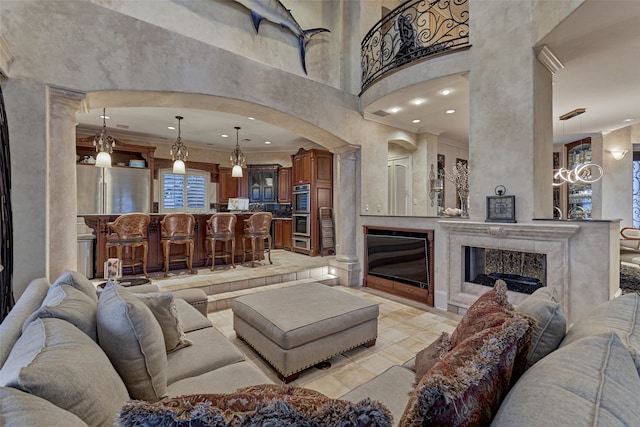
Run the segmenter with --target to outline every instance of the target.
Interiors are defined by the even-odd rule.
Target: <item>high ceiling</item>
[[[640,121],[640,12],[640,1],[588,0],[542,41],[565,66],[553,76],[553,100],[554,142],[566,142],[577,139],[588,133],[606,133]],[[176,140],[177,130],[167,129],[177,125],[176,115],[182,115],[181,135],[185,143],[229,152],[236,144],[235,126],[241,126],[239,139],[241,148],[247,152],[272,151],[291,151],[301,147],[311,147],[313,143],[284,129],[245,117],[192,109],[156,108],[115,108],[107,110],[107,126],[111,130],[157,138],[170,144]],[[455,75],[424,83],[390,95],[368,106],[364,116],[412,132],[431,132],[459,142],[469,141],[468,77],[464,75]],[[80,127],[98,130],[102,125],[101,110],[92,110],[85,114],[77,114]],[[586,108],[586,113],[567,121],[560,121],[557,117],[577,108]],[[410,102],[418,98],[426,101],[418,106]],[[393,106],[401,108],[396,114],[388,114]],[[450,89],[451,93],[445,96],[441,94],[441,89]],[[456,113],[446,114],[448,109],[453,109]],[[417,119],[421,123],[411,123]]]

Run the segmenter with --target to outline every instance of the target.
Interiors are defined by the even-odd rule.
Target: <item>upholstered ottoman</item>
[[[378,305],[365,298],[350,294],[319,283],[307,283],[298,285],[261,292],[236,298],[233,302],[233,322],[236,335],[250,345],[272,365],[284,382],[289,382],[297,378],[300,371],[326,360],[335,355],[363,344],[373,346],[377,337],[377,329]]]

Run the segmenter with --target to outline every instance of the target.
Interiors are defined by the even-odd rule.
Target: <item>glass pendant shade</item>
[[[110,168],[111,166],[111,157],[110,155],[113,151],[116,141],[112,136],[108,134],[106,126],[106,108],[103,108],[103,127],[100,133],[94,137],[93,144],[97,153],[95,167]]]
[[[176,174],[184,174],[186,173],[186,169],[184,161],[180,160],[175,160],[173,164],[173,173]]]
[[[241,128],[236,126],[236,147],[232,152],[230,158],[231,163],[233,167],[232,170],[232,177],[241,178],[243,175],[242,169],[245,165],[245,157],[240,149],[239,144],[239,131]]]
[[[180,123],[183,118],[182,116],[174,116],[178,121],[178,136],[175,143],[172,146],[170,152],[171,157],[174,162],[173,167],[173,174],[185,174],[186,172],[185,160],[188,155],[188,151],[186,145],[182,142],[181,137],[181,132]]]
[[[105,151],[102,151],[97,153],[95,166],[98,167],[109,168],[112,166],[111,161],[111,157],[109,153]]]

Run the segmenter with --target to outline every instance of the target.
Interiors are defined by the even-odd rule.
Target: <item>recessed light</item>
[[[271,144],[271,141],[265,141],[264,143],[268,145]]]
[[[396,112],[400,111],[400,108],[399,107],[392,107],[388,110],[392,113],[398,113]]]
[[[421,122],[421,120],[419,119],[415,119],[411,121],[413,122],[412,123],[416,124]]]
[[[419,98],[417,98],[411,101],[411,103],[415,105],[420,105],[424,103],[425,101],[426,100]]]
[[[110,116],[102,115],[101,115],[98,117],[102,119],[109,120],[110,118]]]
[[[441,94],[445,96],[446,96],[452,93],[452,90],[450,89],[444,89],[440,91]]]
[[[252,117],[248,117],[249,120],[254,120],[256,119]]]
[[[176,128],[173,126],[168,126],[167,129],[171,130],[175,130]]]
[[[448,109],[447,111],[446,109],[446,114],[451,114],[455,113],[455,110],[453,109]]]
[[[634,118],[626,118],[621,121],[625,122],[631,122],[635,120]]]
[[[221,137],[224,138],[228,138],[228,135],[226,134],[221,134]]]

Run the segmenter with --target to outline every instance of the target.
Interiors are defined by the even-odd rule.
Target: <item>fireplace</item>
[[[492,287],[498,279],[504,280],[509,291],[526,294],[530,294],[542,287],[546,286],[546,254],[520,251],[468,246],[464,246],[465,274],[465,282]]]

